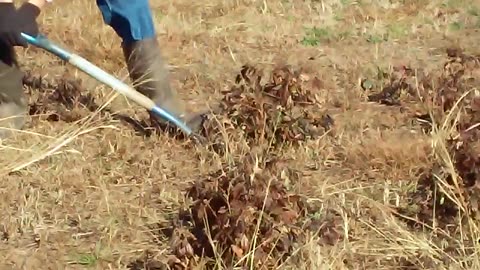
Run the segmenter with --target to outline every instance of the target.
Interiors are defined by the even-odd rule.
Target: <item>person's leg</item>
[[[96,3],[102,14],[104,22],[108,25],[111,26],[124,43],[131,43],[138,41],[155,38],[156,34],[150,6],[148,0],[137,0],[133,1],[129,0],[97,0]]]
[[[116,33],[122,40],[122,46],[130,77],[137,91],[147,96],[163,108],[180,117],[185,119],[185,107],[184,102],[177,97],[177,93],[170,87],[169,74],[161,54],[158,42],[157,42],[154,24],[151,11],[148,0],[97,0],[97,4],[102,14],[105,23],[113,28]]]
[[[23,75],[22,71],[20,70],[16,61],[16,56],[13,48],[4,45],[0,42],[0,139],[4,139],[8,137],[12,134],[11,129],[20,129],[24,127],[25,121],[25,117],[27,110],[27,105],[23,91],[22,81]]]

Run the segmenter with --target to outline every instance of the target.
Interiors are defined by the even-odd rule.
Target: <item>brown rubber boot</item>
[[[15,132],[11,129],[15,129],[19,130],[23,128],[25,124],[25,118],[28,108],[23,91],[22,80],[23,74],[19,68],[16,60],[16,56],[13,48],[4,45],[0,43],[0,139],[5,139]]]
[[[171,88],[169,74],[161,54],[158,42],[155,38],[152,38],[127,44],[122,46],[130,77],[136,90],[152,99],[157,105],[176,116],[181,120],[185,121],[188,126],[195,132],[200,128],[204,117],[200,114],[190,115],[186,115],[185,103],[179,99],[175,90]],[[165,123],[164,119],[155,119],[155,120],[161,123]]]
[[[184,103],[177,98],[177,93],[171,89],[169,81],[169,75],[159,49],[158,43],[156,39],[147,39],[122,46],[130,77],[136,90],[147,96],[163,108],[176,115],[181,117],[185,110]]]

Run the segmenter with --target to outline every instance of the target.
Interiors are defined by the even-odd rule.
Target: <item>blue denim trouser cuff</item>
[[[125,43],[151,38],[155,36],[155,29],[151,11],[148,0],[97,0],[97,5],[101,12],[105,23],[113,28],[117,34],[123,41]]]

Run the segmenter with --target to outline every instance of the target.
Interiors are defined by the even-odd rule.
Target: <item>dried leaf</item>
[[[231,248],[234,253],[238,258],[242,258],[244,254],[243,250],[241,250],[243,249],[237,246],[232,244],[231,247]]]
[[[288,210],[281,213],[281,218],[282,222],[287,223],[285,224],[290,224],[294,222],[297,219],[298,215],[296,211],[290,210]]]

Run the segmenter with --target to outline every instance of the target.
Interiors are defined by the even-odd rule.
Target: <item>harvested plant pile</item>
[[[322,215],[323,220],[312,220],[309,214],[315,212],[312,207],[308,207],[304,198],[288,191],[279,177],[268,169],[260,169],[251,163],[246,162],[232,168],[215,172],[196,182],[188,190],[186,196],[193,201],[188,211],[179,215],[183,225],[176,225],[173,233],[169,236],[173,255],[169,262],[170,266],[179,269],[189,269],[195,265],[202,256],[213,260],[208,266],[213,266],[218,255],[226,266],[233,265],[257,268],[263,266],[267,269],[276,269],[280,264],[293,255],[295,250],[304,243],[307,237],[317,233],[324,238],[326,244],[335,244],[341,237],[337,230],[339,226],[335,216]]]
[[[27,73],[23,79],[23,84],[29,89],[30,103],[30,115],[41,115],[41,119],[43,118],[48,121],[59,121],[72,122],[77,121],[86,116],[92,111],[96,110],[98,106],[95,102],[94,97],[83,88],[79,80],[74,80],[66,78],[62,78],[53,82],[47,81],[40,77]]]
[[[321,82],[317,77],[311,76],[299,70],[294,71],[289,67],[285,66],[274,69],[266,83],[263,82],[263,72],[246,64],[236,78],[235,85],[225,92],[220,107],[221,112],[228,120],[236,132],[240,131],[250,144],[260,145],[264,144],[273,147],[290,142],[297,142],[315,138],[331,128],[333,120],[328,114],[314,113],[318,108],[315,92],[320,90]],[[218,143],[219,139],[215,137],[220,134],[220,126],[210,121],[203,131],[203,135],[213,141]]]
[[[408,222],[412,225],[427,224],[431,226],[433,222],[444,229],[448,228],[453,231],[457,229],[455,224],[460,224],[462,219],[468,216],[475,218],[479,218],[480,164],[480,94],[477,88],[480,83],[480,57],[467,55],[457,49],[448,49],[449,59],[440,72],[433,74],[421,74],[419,79],[412,77],[414,72],[404,73],[383,89],[395,89],[394,85],[400,85],[404,88],[408,88],[410,93],[418,90],[420,100],[424,102],[424,107],[429,109],[428,113],[424,112],[422,118],[428,120],[440,134],[448,135],[444,146],[434,148],[437,163],[432,169],[423,174],[415,190],[410,195],[413,208],[405,209],[400,209],[400,212],[414,218],[416,222]],[[417,87],[408,82],[419,81]],[[455,172],[451,170],[452,164]],[[402,87],[396,87],[398,91]]]
[[[455,103],[465,94],[476,87],[477,88],[480,75],[480,56],[473,56],[464,54],[458,49],[448,49],[447,52],[449,59],[440,70],[427,72],[423,70],[405,66],[394,67],[392,72],[388,74],[380,72],[379,77],[383,77],[384,85],[379,92],[371,93],[368,97],[369,101],[377,102],[387,105],[402,105],[407,106],[416,103],[422,104],[422,112],[418,112],[423,118],[429,118],[428,113],[433,113],[435,118],[441,118],[453,108]],[[465,104],[471,101],[473,96],[479,95],[478,90],[471,92],[463,102]],[[364,79],[362,86],[365,89],[366,84]]]
[[[186,264],[195,257],[203,255],[215,260],[215,256],[221,256],[223,262],[229,264],[237,261],[239,265],[249,266],[252,258],[254,266],[265,265],[271,268],[285,260],[302,241],[303,234],[302,223],[308,212],[305,203],[301,197],[287,191],[281,180],[271,173],[245,165],[241,165],[233,169],[218,171],[195,183],[187,192],[187,197],[194,201],[190,209],[191,227],[181,230],[182,238],[177,235],[173,237],[173,250],[178,263]],[[213,250],[210,240],[216,245]],[[248,254],[255,248],[254,254]]]

